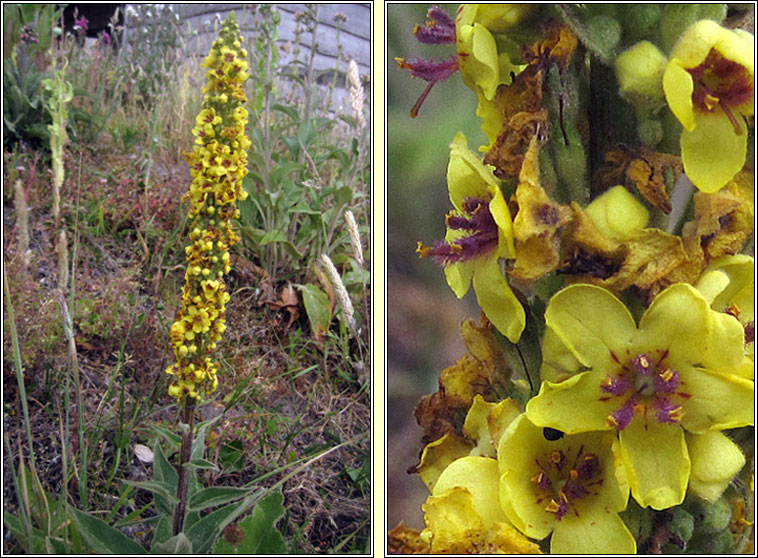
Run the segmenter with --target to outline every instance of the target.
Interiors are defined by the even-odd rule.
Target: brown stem
[[[180,451],[179,474],[177,493],[178,503],[174,514],[173,535],[175,536],[183,531],[188,496],[189,476],[189,468],[184,465],[190,461],[194,430],[194,419],[195,399],[187,397],[185,400],[183,421],[188,427],[187,431],[182,433],[182,442]]]

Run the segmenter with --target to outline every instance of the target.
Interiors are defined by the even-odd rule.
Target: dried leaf
[[[286,327],[288,330],[292,325],[300,316],[299,307],[299,299],[296,291],[292,284],[289,283],[282,289],[280,307],[283,309],[290,315]]]
[[[620,147],[609,151],[605,155],[606,164],[598,173],[601,189],[605,190],[618,184],[629,185],[634,185],[643,197],[653,206],[668,214],[672,210],[670,196],[666,187],[666,173],[671,171],[673,182],[683,171],[680,157],[669,154],[654,152],[646,149],[632,150]]]
[[[688,254],[680,237],[668,234],[658,229],[643,229],[627,240],[620,243],[603,236],[579,205],[574,203],[572,207],[575,217],[566,241],[572,252],[568,260],[563,263],[562,271],[576,275],[571,278],[571,282],[588,282],[619,292],[634,285],[643,290],[659,290],[659,286],[666,276],[678,268],[688,260]]]
[[[663,176],[655,174],[648,162],[642,159],[635,159],[629,166],[627,170],[627,176],[634,183],[638,190],[648,202],[668,215],[672,209],[670,197],[667,190]]]
[[[544,59],[548,58],[557,62],[561,68],[566,68],[576,50],[578,43],[578,39],[576,35],[567,25],[560,23],[552,22],[545,29],[545,39],[534,44],[526,54],[526,58],[531,60],[534,63],[544,63]]]
[[[517,177],[521,168],[524,158],[524,152],[525,148],[540,129],[546,127],[548,114],[545,109],[534,112],[521,111],[509,118],[489,152],[484,157],[484,162],[495,167],[494,174],[501,179],[511,179]]]
[[[430,545],[421,538],[421,534],[417,529],[406,527],[402,522],[388,532],[388,548],[389,554],[426,554],[430,553]]]
[[[712,194],[697,192],[694,197],[694,205],[697,228],[696,234],[699,238],[707,259],[712,260],[728,254],[735,254],[741,251],[743,247],[754,231],[754,205],[753,172],[743,171],[724,188]]]
[[[498,88],[494,100],[497,111],[502,117],[498,137],[484,158],[484,162],[495,167],[494,174],[502,179],[513,179],[518,177],[523,160],[523,155],[533,136],[541,128],[546,127],[547,111],[541,109],[542,101],[542,71],[533,66],[521,71],[510,85],[501,84]],[[498,129],[496,124],[494,130]]]

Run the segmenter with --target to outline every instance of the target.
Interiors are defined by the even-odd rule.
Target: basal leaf
[[[140,545],[99,518],[94,517],[71,506],[67,505],[71,517],[88,543],[96,553],[125,555],[134,554],[147,554],[146,550]]]

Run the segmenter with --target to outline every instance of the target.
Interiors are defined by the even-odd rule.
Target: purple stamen
[[[656,392],[671,394],[675,393],[680,383],[680,377],[678,371],[667,368],[662,372],[656,376],[654,381]]]
[[[489,209],[488,203],[484,200],[473,198],[467,198],[462,205],[463,209],[462,214],[451,213],[445,218],[448,228],[467,232],[467,235],[452,241],[438,240],[430,247],[422,247],[418,250],[422,257],[431,256],[437,263],[445,266],[467,261],[489,252],[498,246],[499,238],[499,229]]]
[[[395,59],[399,66],[410,71],[412,76],[431,83],[436,83],[447,79],[458,70],[458,59],[456,54],[444,60],[430,60],[415,58],[410,58],[406,59],[400,58]]]
[[[532,479],[542,491],[548,492],[552,486],[552,481],[542,468]]]
[[[608,421],[619,431],[624,430],[629,424],[633,418],[635,413],[634,408],[634,397],[632,397],[627,400],[623,406],[612,413],[608,417]]]
[[[657,418],[660,423],[664,423],[677,424],[681,422],[683,413],[683,409],[681,405],[675,405],[668,400],[668,398],[660,397],[656,399],[655,404],[657,408]]]
[[[754,327],[754,321],[750,321],[746,323],[744,328],[745,332],[745,344],[753,343],[755,335]]]
[[[580,479],[587,480],[593,477],[598,472],[600,467],[598,458],[593,454],[588,454],[583,459],[582,463],[576,468]]]
[[[454,43],[456,39],[455,21],[444,11],[437,6],[434,6],[428,10],[427,15],[428,20],[425,26],[415,25],[414,33],[418,41],[427,44],[435,44]]]
[[[653,366],[649,358],[646,354],[640,354],[636,356],[632,363],[635,372],[640,375],[647,376],[652,372]]]
[[[569,500],[577,500],[586,497],[589,493],[588,491],[582,483],[576,479],[570,478],[566,483],[564,487],[564,491],[566,495]]]
[[[450,213],[446,218],[446,224],[448,228],[455,230],[475,230],[477,226],[473,219],[469,219],[463,216],[457,215],[454,213]]]
[[[632,388],[631,382],[626,378],[622,376],[613,378],[609,376],[605,378],[601,384],[600,389],[605,392],[616,396],[624,394]]]

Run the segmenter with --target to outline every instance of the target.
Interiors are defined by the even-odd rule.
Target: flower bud
[[[621,185],[617,185],[607,191],[588,205],[585,211],[600,232],[609,238],[619,241],[623,241],[629,238],[636,232],[646,226],[649,218],[649,212],[632,194]]]
[[[619,55],[616,59],[616,72],[621,94],[636,106],[652,108],[663,101],[664,95],[662,84],[662,76],[668,62],[666,56],[653,44],[648,41],[640,41]]]

